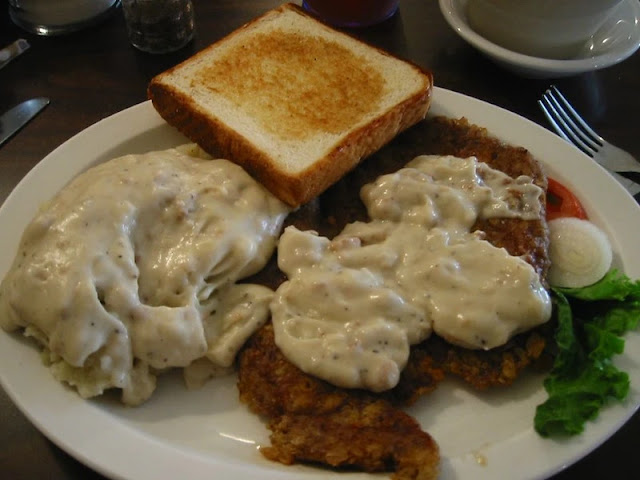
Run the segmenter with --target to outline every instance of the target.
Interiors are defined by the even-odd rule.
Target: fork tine
[[[555,116],[551,114],[551,113],[547,107],[547,102],[540,100],[537,102],[543,113],[558,135],[568,142],[572,143],[572,141],[556,121]],[[546,100],[546,97],[542,97]]]
[[[573,108],[556,87],[552,85],[537,102],[547,120],[560,137],[577,147],[601,165],[633,196],[640,194],[640,184],[617,173],[621,171],[640,171],[635,169],[635,160],[631,157],[632,167],[625,161],[615,162],[615,167],[600,155],[605,153],[607,149],[617,148],[605,141],[592,130]],[[573,120],[571,116],[587,130],[587,132],[581,131]],[[554,90],[560,99],[559,101],[554,96]],[[587,134],[593,135],[592,139],[587,138]],[[566,113],[565,109],[569,110],[570,114]]]
[[[559,116],[564,120],[563,125],[582,141],[580,142],[595,152],[602,147],[602,144],[597,142],[583,131],[576,121],[579,123],[580,118],[573,108],[565,101],[566,106],[561,105],[554,95],[553,91],[549,90],[545,93],[547,101],[551,103]],[[568,108],[572,111],[567,112]]]
[[[583,131],[591,137],[599,146],[603,146],[605,142],[603,138],[595,132],[591,126],[585,122],[581,116],[573,107],[555,85],[551,85],[550,89],[552,93],[555,97],[559,99],[560,103],[564,106],[564,109],[570,113],[575,121],[582,127]]]
[[[568,125],[566,120],[566,116],[562,114],[562,110],[551,102],[546,94],[543,97],[542,101],[538,101],[544,114],[551,123],[558,134],[563,138],[576,146],[586,154],[593,158],[596,149],[591,145],[584,142],[582,138],[575,133],[575,130]]]

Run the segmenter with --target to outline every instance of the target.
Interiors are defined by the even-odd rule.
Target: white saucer
[[[489,41],[475,32],[467,23],[466,10],[467,0],[439,0],[440,9],[448,23],[462,38],[501,66],[520,75],[531,78],[556,78],[569,76],[600,69],[619,63],[633,54],[640,46],[640,2],[636,0],[624,0],[612,15],[584,47],[583,53],[573,59],[563,60],[540,58],[511,51]]]

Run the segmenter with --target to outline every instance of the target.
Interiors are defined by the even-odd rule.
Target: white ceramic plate
[[[303,466],[285,466],[264,460],[256,449],[260,443],[268,443],[268,432],[262,422],[238,402],[234,376],[210,382],[200,391],[186,391],[178,374],[160,377],[158,389],[149,402],[138,408],[124,408],[110,397],[84,402],[77,394],[56,382],[40,361],[36,348],[18,334],[0,333],[0,379],[3,387],[21,411],[50,439],[72,455],[103,474],[115,478],[159,480],[181,478],[197,479],[228,478],[319,480],[331,476],[327,471]],[[536,406],[546,398],[539,376],[526,376],[512,389],[475,394],[458,383],[447,383],[409,410],[440,444],[443,456],[443,479],[483,479],[510,478],[515,469],[519,477],[539,478],[552,474],[591,451],[618,429],[634,412],[640,402],[640,335],[632,334],[627,337],[627,352],[616,362],[631,374],[633,388],[626,402],[609,406],[596,422],[590,423],[582,436],[566,441],[542,440],[531,427]],[[549,171],[580,194],[591,217],[610,233],[617,256],[616,261],[631,276],[640,278],[640,258],[635,253],[640,232],[640,210],[633,199],[601,168],[557,136],[523,118],[483,102],[436,87],[431,113],[455,117],[465,116],[506,141],[525,146],[548,166]],[[184,138],[163,122],[148,102],[133,107],[97,123],[60,146],[37,165],[14,190],[0,210],[0,275],[7,272],[23,229],[41,202],[49,198],[75,175],[93,164],[123,154],[162,149],[185,142]],[[367,479],[376,477],[357,473],[334,474],[339,479]]]
[[[468,24],[466,13],[467,0],[439,0],[440,9],[450,26],[467,42],[501,66],[522,76],[533,78],[559,78],[605,68],[620,62],[632,55],[640,45],[640,3],[636,0],[624,0],[612,15],[583,48],[583,53],[574,59],[562,60],[539,58],[515,52],[491,42],[474,31]]]

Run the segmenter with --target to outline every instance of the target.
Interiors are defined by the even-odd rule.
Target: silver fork
[[[619,172],[635,172],[640,173],[640,163],[627,152],[608,142],[595,132],[581,117],[556,87],[552,85],[543,95],[538,103],[544,114],[555,130],[561,137],[573,144],[610,172],[632,195],[640,193],[640,184],[620,175]]]

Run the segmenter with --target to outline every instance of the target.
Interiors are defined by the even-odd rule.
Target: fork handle
[[[640,163],[630,154],[626,151],[608,142],[594,157],[599,163],[609,169],[618,172],[631,172],[640,173]]]
[[[608,171],[631,195],[634,196],[640,192],[640,185],[632,180],[625,177],[617,173],[612,171]]]

